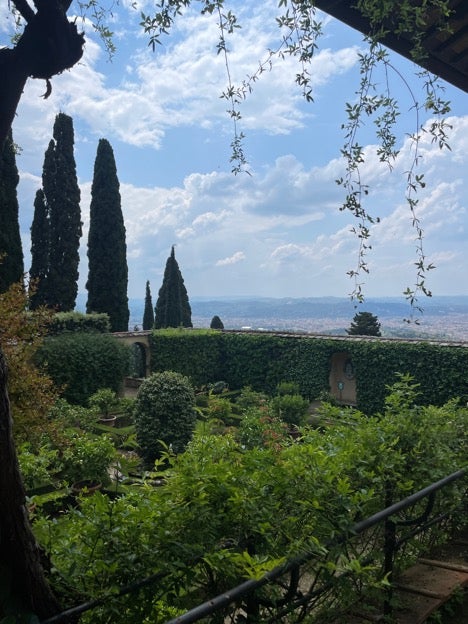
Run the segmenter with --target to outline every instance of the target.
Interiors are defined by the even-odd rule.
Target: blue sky
[[[82,196],[81,208],[84,231],[81,248],[80,291],[84,291],[87,273],[86,252],[92,172],[99,137],[107,137],[114,149],[121,188],[122,206],[127,234],[130,297],[144,297],[146,279],[150,280],[153,297],[158,293],[166,260],[173,245],[190,297],[236,295],[280,297],[347,296],[354,287],[346,273],[356,267],[358,242],[351,232],[352,217],[339,211],[344,191],[333,182],[344,172],[340,157],[346,101],[352,101],[360,80],[356,57],[363,46],[360,34],[325,16],[324,32],[311,67],[314,103],[305,103],[293,80],[297,69],[292,58],[276,64],[272,71],[264,74],[241,109],[240,129],[246,134],[245,149],[252,175],[233,176],[229,160],[232,128],[221,94],[227,83],[223,57],[215,55],[218,32],[215,19],[189,10],[153,54],[139,26],[139,14],[125,0],[113,9],[112,25],[117,51],[110,63],[95,33],[88,29],[85,54],[79,66],[53,79],[53,93],[47,101],[40,97],[45,90],[45,82],[29,80],[12,130],[23,151],[17,160],[21,178],[19,189],[21,227],[26,270],[30,263],[30,229],[35,191],[40,185],[44,152],[51,137],[55,114],[61,111],[73,116],[75,131],[75,155]],[[468,94],[446,84],[446,97],[452,101],[450,150],[440,151],[425,134],[421,147],[421,168],[428,184],[420,196],[418,211],[425,233],[425,255],[438,267],[429,274],[428,285],[434,295],[468,294],[466,275],[468,122]],[[396,73],[390,77],[393,93],[400,99],[401,113],[398,129],[400,154],[391,173],[377,161],[371,127],[364,127],[362,137],[368,156],[362,171],[370,187],[367,208],[382,219],[372,229],[372,249],[368,258],[370,273],[364,280],[365,296],[398,296],[415,282],[415,237],[404,196],[405,174],[410,162],[410,148],[406,135],[416,128],[408,91]],[[235,83],[251,73],[279,39],[275,22],[277,1],[235,3],[242,27],[230,41],[230,68]],[[412,64],[392,54],[393,62],[408,80],[418,100],[423,98]],[[5,19],[6,5],[0,11],[0,41],[6,45],[11,24]]]

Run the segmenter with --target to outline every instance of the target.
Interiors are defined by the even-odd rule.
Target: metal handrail
[[[224,608],[277,579],[292,570],[316,557],[316,552],[304,552],[267,572],[259,579],[253,579],[246,581],[232,589],[211,599],[181,615],[166,622],[166,624],[191,624]],[[394,504],[357,523],[347,531],[329,543],[326,548],[344,543],[352,536],[358,535],[380,523],[385,522],[398,513],[411,507],[424,498],[432,495],[442,488],[466,475],[468,471],[468,467],[465,467]],[[386,574],[391,573],[392,569],[385,569]],[[390,561],[384,566],[388,568]]]
[[[431,500],[426,511],[432,506],[435,493],[451,483],[468,474],[468,465],[396,503],[390,505],[369,517],[354,524],[351,528],[324,545],[325,550],[340,546],[371,528],[384,522],[384,547],[385,553],[384,575],[392,575],[395,551],[400,545],[395,536],[395,530],[398,525],[407,525],[409,521],[395,522],[391,518],[427,497]],[[216,613],[245,598],[249,598],[259,589],[273,582],[288,573],[294,574],[304,564],[317,558],[317,551],[305,551],[270,570],[258,579],[250,579],[223,593],[195,607],[184,614],[167,621],[166,624],[191,624]],[[123,587],[115,595],[102,597],[74,607],[41,621],[41,624],[58,624],[104,604],[110,599],[124,596],[155,583],[168,575],[168,572],[161,572],[144,579]],[[303,605],[307,601],[307,596],[302,596],[302,599],[292,599],[293,607],[290,611]],[[444,513],[437,519],[433,519],[424,526],[429,526],[448,514]],[[424,513],[413,520],[413,525],[429,514]],[[309,593],[309,599],[312,594],[317,595],[320,590]],[[286,614],[289,610],[283,607],[282,614]],[[386,600],[387,611],[390,600]],[[197,559],[192,564],[196,565]]]

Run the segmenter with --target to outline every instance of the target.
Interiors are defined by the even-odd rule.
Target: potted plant
[[[110,439],[104,435],[103,436],[93,437],[89,435],[75,434],[71,439],[70,445],[66,448],[63,455],[64,465],[64,469],[63,473],[65,477],[75,490],[86,488],[88,489],[108,484],[110,480],[109,470],[116,456],[116,451]]]
[[[94,393],[88,400],[89,406],[98,413],[100,422],[109,426],[114,426],[116,418],[115,412],[119,405],[119,399],[114,391],[109,388],[101,388]]]

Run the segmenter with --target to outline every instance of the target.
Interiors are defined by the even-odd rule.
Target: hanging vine
[[[421,295],[432,296],[426,284],[427,273],[435,267],[427,258],[424,249],[424,233],[418,210],[418,191],[425,187],[424,174],[419,172],[421,138],[427,131],[440,149],[449,148],[448,137],[449,127],[445,119],[450,110],[450,104],[443,96],[444,88],[438,79],[425,70],[417,72],[423,83],[424,101],[419,103],[407,81],[390,63],[389,56],[381,43],[389,34],[407,37],[412,43],[411,57],[417,65],[423,64],[426,56],[423,41],[428,15],[439,29],[446,30],[451,11],[449,0],[422,0],[416,3],[412,0],[357,0],[353,6],[369,22],[369,32],[365,38],[369,49],[359,55],[360,83],[352,102],[346,104],[347,121],[343,124],[344,142],[341,152],[345,165],[345,173],[336,182],[344,187],[345,195],[340,210],[350,212],[356,221],[352,229],[358,240],[357,262],[355,268],[347,272],[354,284],[350,297],[363,302],[363,277],[370,272],[367,257],[371,247],[371,228],[381,220],[367,209],[366,204],[369,189],[361,174],[366,158],[366,151],[359,139],[360,130],[369,118],[374,122],[378,142],[377,153],[378,159],[392,169],[399,152],[397,147],[396,124],[400,114],[398,102],[391,94],[388,74],[395,73],[407,88],[413,103],[415,129],[411,136],[411,161],[407,171],[405,196],[415,237],[416,259],[414,263],[416,270],[415,283],[403,291],[413,311],[423,311],[418,301]],[[233,123],[233,135],[231,160],[234,174],[247,170],[248,163],[244,150],[244,134],[239,130],[242,117],[240,110],[241,104],[252,91],[255,83],[264,72],[271,69],[276,59],[292,56],[298,60],[299,70],[294,78],[306,101],[313,101],[310,64],[317,47],[317,40],[322,33],[322,23],[316,19],[315,0],[279,0],[276,21],[281,33],[278,47],[268,51],[265,59],[259,62],[257,70],[236,86],[231,77],[227,39],[240,26],[234,13],[226,9],[224,0],[196,0],[202,4],[201,14],[217,14],[220,35],[216,50],[224,55],[228,85],[221,97],[229,102],[228,113]],[[195,0],[159,0],[156,4],[156,12],[151,16],[143,14],[141,24],[150,37],[150,45],[154,47],[169,30],[174,20],[184,9],[194,4]],[[433,116],[426,128],[420,121],[422,109]],[[385,74],[382,87],[375,76],[377,67],[382,67]]]

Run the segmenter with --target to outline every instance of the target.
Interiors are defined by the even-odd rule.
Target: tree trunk
[[[76,64],[83,54],[84,36],[78,32],[75,24],[68,21],[66,13],[71,0],[35,0],[36,14],[25,0],[11,0],[27,23],[24,31],[13,49],[3,48],[0,52],[0,146],[2,145],[10,129],[28,77],[39,78],[47,80],[47,88],[44,97],[48,97],[51,91],[49,79]]]
[[[7,136],[13,122],[16,111],[28,77],[28,73],[21,61],[15,53],[15,50],[3,49],[0,52],[0,143],[1,146]]]
[[[25,504],[25,494],[12,435],[12,422],[7,387],[7,368],[3,354],[0,350],[0,598],[6,597],[0,604],[0,617],[25,611],[35,613],[40,619],[44,619],[60,611],[59,605],[47,583],[41,561],[41,553],[31,529]]]

